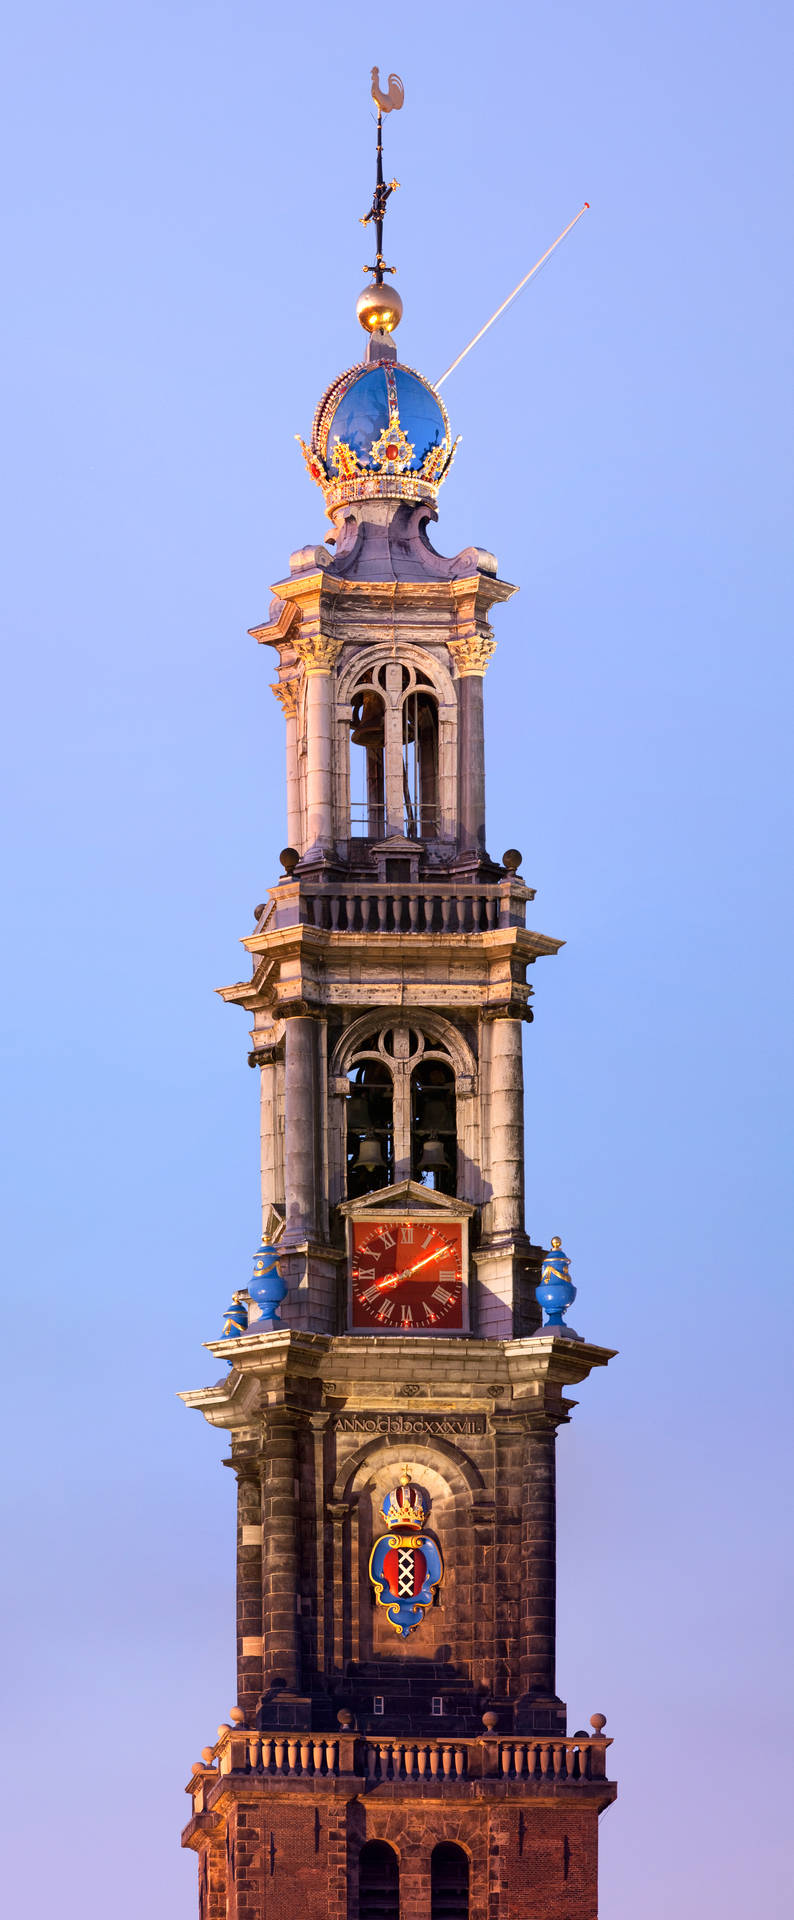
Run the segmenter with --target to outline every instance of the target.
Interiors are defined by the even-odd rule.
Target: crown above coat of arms
[[[402,1472],[400,1484],[388,1493],[382,1504],[382,1511],[386,1524],[419,1529],[424,1526],[431,1504],[425,1492],[411,1480],[411,1468],[405,1465]]]

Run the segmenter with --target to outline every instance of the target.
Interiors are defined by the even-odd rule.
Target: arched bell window
[[[422,1056],[411,1077],[411,1140],[412,1178],[435,1190],[454,1195],[457,1189],[457,1140],[455,1079],[452,1067],[434,1054]]]
[[[355,1066],[348,1077],[350,1089],[346,1101],[347,1192],[349,1197],[357,1197],[393,1183],[394,1173],[393,1080],[386,1061],[369,1058]]]
[[[389,658],[361,671],[350,695],[350,836],[377,840],[401,834],[413,839],[434,839],[440,834],[439,721],[438,694],[429,676],[414,666]]]
[[[359,1855],[359,1920],[399,1920],[399,1870],[397,1857],[393,1848],[384,1841],[372,1840],[364,1844]]]
[[[438,803],[438,712],[436,700],[424,688],[425,677],[417,673],[415,685],[405,694],[402,707],[404,828],[407,838],[431,839],[437,835],[439,828]]]
[[[363,676],[352,703],[350,762],[351,836],[379,839],[384,836],[386,828],[385,799],[385,709],[383,697],[372,684],[372,670]]]
[[[431,1895],[430,1920],[469,1920],[469,1859],[463,1848],[453,1843],[440,1843],[433,1849],[431,1857]]]
[[[457,1190],[457,1119],[454,1069],[445,1048],[418,1028],[398,1025],[368,1034],[349,1063],[346,1108],[347,1195],[351,1198],[411,1178],[454,1196]]]

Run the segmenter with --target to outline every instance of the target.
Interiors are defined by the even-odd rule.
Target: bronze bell
[[[354,1163],[355,1169],[361,1169],[365,1171],[374,1171],[381,1168],[384,1164],[380,1142],[373,1133],[369,1133],[361,1141],[358,1158]]]
[[[449,1164],[441,1140],[437,1138],[431,1138],[424,1141],[418,1169],[419,1173],[448,1170]]]
[[[353,743],[368,748],[379,748],[383,746],[384,738],[384,710],[382,701],[376,693],[368,691],[361,697],[359,718],[352,721],[351,738]]]
[[[360,1091],[354,1091],[347,1097],[347,1121],[348,1129],[352,1132],[364,1133],[369,1128],[370,1116],[369,1102]]]

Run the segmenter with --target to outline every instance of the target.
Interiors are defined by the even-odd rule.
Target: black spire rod
[[[386,265],[383,255],[383,225],[388,200],[392,192],[400,186],[396,178],[385,184],[383,175],[382,124],[383,114],[402,107],[404,95],[402,83],[396,75],[389,75],[389,90],[386,95],[380,89],[378,68],[372,68],[372,96],[377,106],[376,165],[376,183],[371,208],[361,220],[361,224],[374,223],[376,234],[376,259],[373,266],[365,266],[364,271],[374,273],[376,285],[383,285],[385,273],[395,273],[395,268]]]

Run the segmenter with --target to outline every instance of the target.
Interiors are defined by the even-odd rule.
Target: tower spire
[[[374,265],[365,265],[364,270],[375,277],[358,298],[357,315],[365,331],[391,333],[398,324],[402,314],[402,300],[396,288],[386,288],[385,275],[394,273],[396,269],[386,264],[383,253],[383,228],[388,200],[400,184],[395,178],[388,182],[383,179],[383,114],[403,108],[404,88],[401,79],[395,74],[389,75],[388,91],[384,93],[379,84],[379,68],[373,67],[371,74],[371,94],[377,108],[376,137],[376,180],[371,207],[361,220],[361,225],[373,224],[375,228],[376,250]]]

